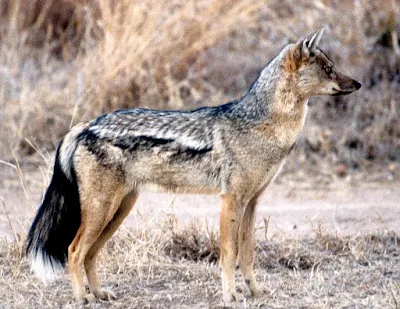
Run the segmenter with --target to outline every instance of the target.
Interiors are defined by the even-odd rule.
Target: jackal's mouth
[[[331,95],[333,96],[346,95],[351,93],[355,91],[357,89],[351,90],[342,90],[332,89],[335,91],[337,91]]]
[[[332,96],[345,95],[349,94],[357,90],[361,87],[361,83],[358,82],[354,80],[352,82],[352,86],[348,87],[346,88],[348,89],[340,89],[334,88],[332,89],[335,93],[332,94]]]

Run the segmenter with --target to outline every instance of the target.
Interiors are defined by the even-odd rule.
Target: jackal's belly
[[[210,170],[187,169],[183,168],[178,171],[170,169],[167,167],[157,169],[149,168],[144,170],[132,169],[132,172],[129,178],[133,181],[138,189],[148,189],[158,191],[164,191],[180,193],[195,193],[212,194],[219,193],[221,190],[219,183],[218,175],[214,175]]]
[[[127,162],[125,166],[125,173],[127,180],[132,183],[138,188],[147,188],[154,189],[158,191],[167,191],[181,193],[219,193],[221,189],[220,182],[221,184],[220,168],[211,163],[209,159],[205,156],[197,158],[185,158],[179,157],[173,158],[169,158],[167,154],[159,153],[141,157]]]

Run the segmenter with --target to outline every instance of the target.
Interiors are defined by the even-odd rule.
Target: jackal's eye
[[[332,73],[332,68],[330,67],[325,67],[325,71],[327,75],[328,73],[328,75]]]

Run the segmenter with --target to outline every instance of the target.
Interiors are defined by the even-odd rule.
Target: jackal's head
[[[361,87],[360,83],[342,73],[336,68],[331,60],[317,47],[323,33],[324,29],[322,28],[301,39],[290,47],[283,63],[285,71],[294,74],[296,83],[298,87],[298,91],[307,96],[322,95],[338,95],[349,94],[357,90]]]

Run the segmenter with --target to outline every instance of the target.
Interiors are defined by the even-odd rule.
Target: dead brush
[[[316,226],[313,226],[313,229],[315,237],[315,242],[319,249],[323,251],[329,252],[335,255],[348,252],[350,249],[349,239],[342,237],[337,234],[333,235],[326,233],[321,222],[319,221]]]
[[[390,230],[378,231],[376,233],[368,234],[364,234],[357,236],[341,236],[337,233],[335,234],[327,233],[323,228],[321,223],[319,221],[318,226],[314,228],[315,238],[315,244],[318,249],[334,257],[335,256],[341,257],[345,256],[353,258],[358,263],[362,265],[366,265],[370,264],[371,256],[375,254],[389,254],[394,251],[398,250],[399,244],[399,237],[395,232]]]
[[[313,253],[309,248],[307,243],[298,239],[288,238],[282,236],[272,241],[258,241],[257,244],[255,263],[258,267],[270,269],[279,269],[283,267],[292,270],[306,270],[317,267],[321,262],[321,258]]]
[[[291,270],[314,270],[322,265],[351,261],[364,266],[370,265],[371,261],[375,259],[377,255],[397,255],[400,248],[400,238],[395,232],[390,230],[380,231],[373,233],[367,233],[357,236],[341,236],[337,233],[332,233],[325,230],[321,222],[318,222],[313,228],[314,232],[314,236],[305,238],[288,238],[284,235],[280,235],[279,239],[259,241],[258,239],[257,246],[256,263],[259,267],[271,269],[278,269],[282,266]]]
[[[216,232],[208,227],[208,225],[204,226],[197,221],[192,221],[187,227],[183,228],[179,226],[177,221],[172,218],[163,224],[161,228],[163,232],[169,240],[167,240],[163,247],[164,254],[165,254],[175,260],[185,260],[197,262],[201,261],[206,263],[215,264],[219,259],[220,254],[219,239],[219,233]]]
[[[315,268],[320,262],[317,261],[316,257],[311,255],[309,250],[306,245],[299,242],[293,241],[295,242],[288,242],[283,246],[278,246],[276,254],[277,256],[277,263],[287,268],[294,270],[306,270],[311,268]]]
[[[174,215],[165,215],[150,223],[137,229],[122,229],[109,241],[104,249],[107,253],[102,256],[103,264],[108,265],[114,265],[111,271],[118,274],[146,276],[145,273],[149,267],[159,269],[165,267],[172,269],[176,269],[180,263],[185,264],[195,262],[210,264],[215,264],[219,258],[219,240],[218,233],[197,221],[193,221],[189,224],[184,226],[179,225]],[[108,268],[104,271],[110,271]]]

